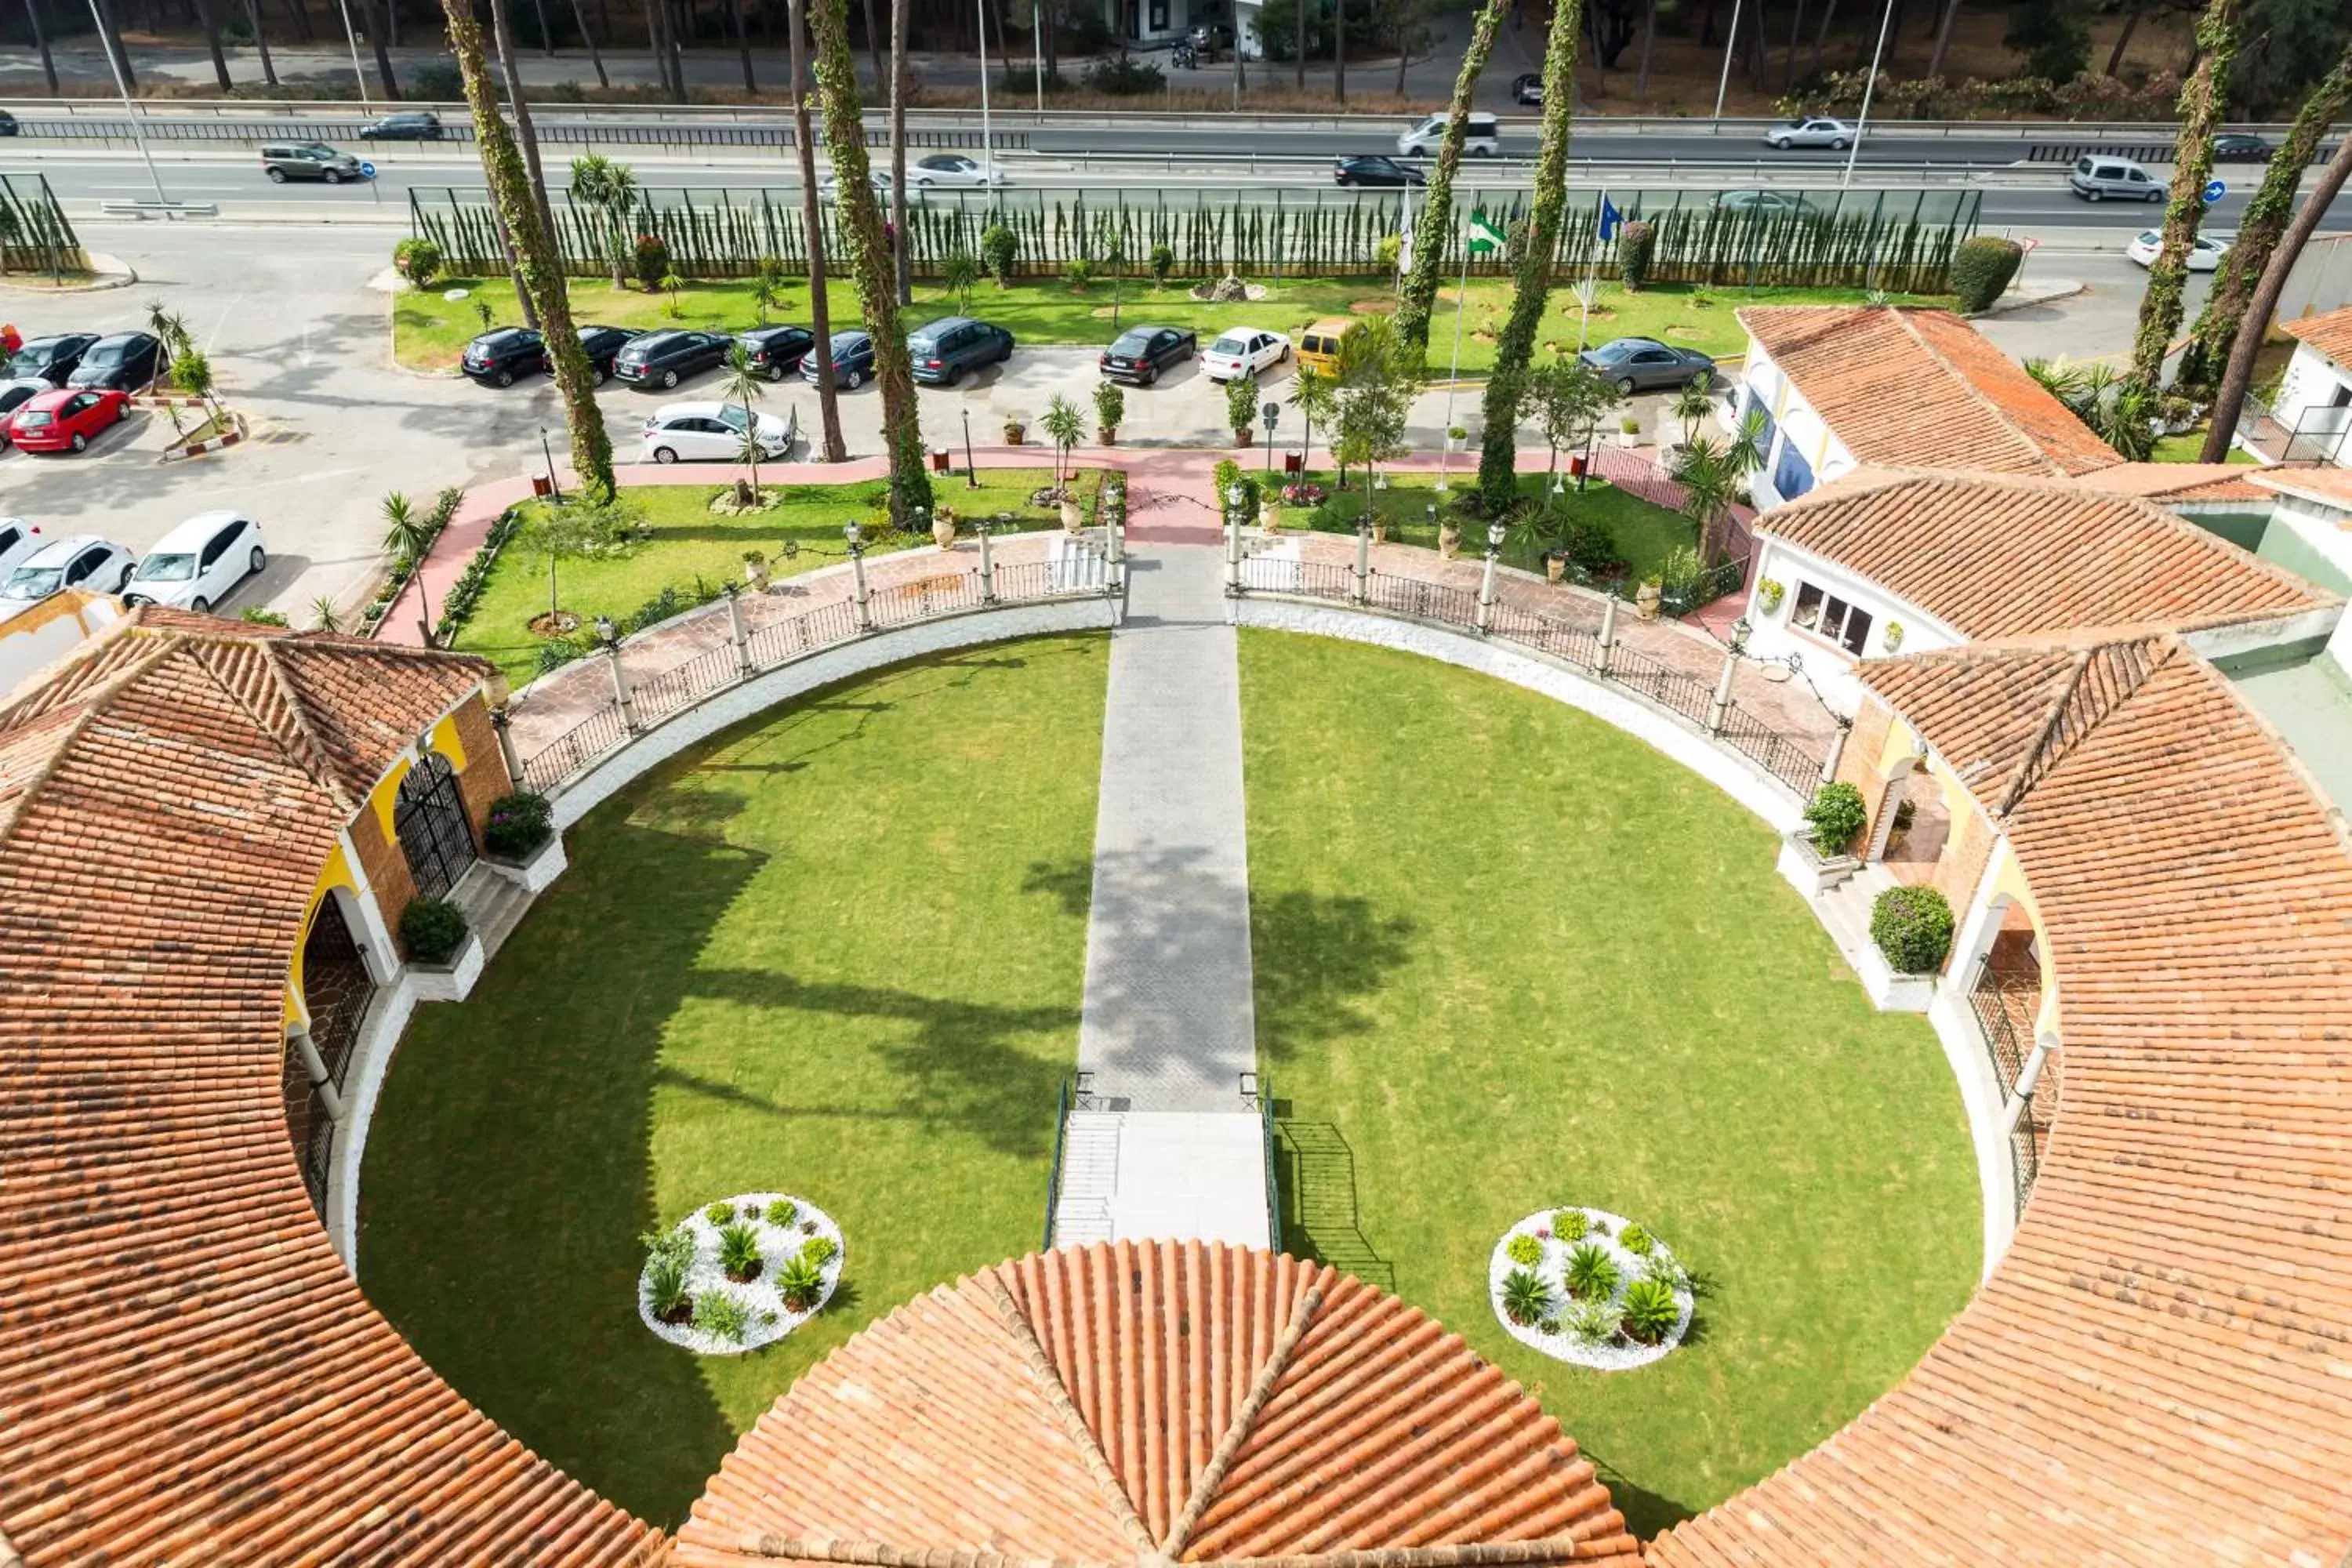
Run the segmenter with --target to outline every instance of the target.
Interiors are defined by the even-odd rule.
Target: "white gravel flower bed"
[[[1517,1341],[1547,1355],[1576,1365],[1610,1372],[1633,1369],[1661,1360],[1680,1343],[1690,1327],[1695,1304],[1687,1276],[1664,1241],[1653,1237],[1650,1258],[1635,1254],[1619,1240],[1629,1221],[1606,1210],[1570,1207],[1535,1211],[1509,1229],[1496,1243],[1490,1258],[1490,1296],[1498,1322]],[[1580,1310],[1566,1289],[1565,1273],[1571,1252],[1587,1242],[1599,1247],[1616,1263],[1621,1279],[1611,1304],[1621,1303],[1627,1286],[1663,1265],[1680,1310],[1675,1324],[1658,1344],[1647,1346],[1621,1337],[1606,1340],[1578,1335],[1572,1321]],[[1522,1266],[1508,1256],[1509,1244],[1519,1235],[1537,1238],[1543,1252],[1533,1268],[1552,1290],[1554,1331],[1547,1332],[1543,1323],[1515,1324],[1503,1308],[1506,1277]],[[1578,1241],[1564,1240],[1554,1232],[1555,1215],[1581,1213],[1589,1229]]]
[[[738,1300],[750,1314],[741,1338],[730,1338],[696,1327],[692,1321],[674,1324],[663,1321],[653,1311],[651,1257],[641,1272],[637,1294],[638,1315],[648,1329],[665,1341],[703,1354],[730,1355],[755,1350],[782,1339],[821,1311],[838,1284],[845,1258],[845,1243],[837,1224],[821,1209],[798,1194],[761,1192],[740,1194],[723,1201],[740,1216],[746,1206],[756,1209],[761,1267],[755,1279],[740,1284],[728,1278],[720,1263],[720,1224],[709,1217],[708,1205],[690,1214],[672,1230],[691,1239],[694,1253],[686,1275],[687,1290],[695,1300],[715,1292]],[[787,1309],[776,1285],[777,1273],[814,1237],[830,1238],[835,1255],[822,1266],[823,1286],[815,1304],[803,1313]],[[779,1200],[793,1204],[796,1211],[788,1226],[775,1225],[767,1216]]]

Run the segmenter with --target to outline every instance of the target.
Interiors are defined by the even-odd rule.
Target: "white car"
[[[30,555],[46,542],[38,527],[21,518],[0,516],[0,581],[5,581],[8,569]]]
[[[268,560],[260,529],[251,519],[230,510],[196,514],[170,531],[143,557],[121,593],[128,605],[154,604],[205,613],[212,612],[246,577],[261,573]]]
[[[869,167],[868,181],[877,200],[887,205],[891,194],[891,176],[886,169]],[[838,198],[838,176],[829,170],[819,181],[820,198],[829,202]],[[907,195],[910,204],[920,204],[926,183],[910,176],[910,189]]]
[[[748,415],[737,403],[685,402],[661,405],[646,421],[643,430],[644,460],[665,464],[681,461],[737,461],[741,456]],[[756,416],[759,446],[764,458],[782,458],[789,449],[793,426],[774,416],[760,412]]]
[[[1212,344],[1199,354],[1203,375],[1212,382],[1226,382],[1244,374],[1253,374],[1287,359],[1292,349],[1288,339],[1283,334],[1249,327],[1237,327],[1223,331]]]
[[[96,535],[81,534],[55,540],[20,560],[0,581],[0,621],[10,619],[58,593],[74,587],[99,593],[118,593],[131,576],[137,562],[127,549]]]
[[[2201,233],[2196,237],[2187,261],[2187,270],[2193,272],[2211,272],[2217,270],[2234,240],[2234,231]],[[2161,231],[2150,230],[2140,233],[2126,247],[2127,258],[2144,268],[2151,268],[2161,247]]]
[[[37,396],[55,389],[49,382],[40,377],[31,377],[0,380],[0,449],[9,446],[9,417],[18,406]]]
[[[1001,169],[956,153],[943,153],[925,156],[908,167],[909,184],[918,189],[933,187],[976,187],[1003,186],[1008,183]],[[881,189],[887,194],[887,183]]]
[[[1780,151],[1795,147],[1827,147],[1840,152],[1848,148],[1856,139],[1855,128],[1842,120],[1824,116],[1802,116],[1777,124],[1767,130],[1762,139],[1766,144]]]

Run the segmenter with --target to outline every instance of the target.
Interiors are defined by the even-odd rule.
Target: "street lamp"
[[[1729,648],[1734,655],[1740,655],[1745,653],[1753,627],[1749,620],[1744,616],[1735,621],[1730,627]]]
[[[970,420],[970,408],[968,404],[961,411],[964,441],[967,456],[967,488],[977,489],[976,464],[973,454]]]
[[[617,640],[615,626],[609,615],[598,614],[594,618],[595,637],[600,645],[609,649],[616,645]]]
[[[1507,536],[1506,526],[1498,521],[1490,524],[1487,532],[1487,552],[1490,557],[1498,555]]]

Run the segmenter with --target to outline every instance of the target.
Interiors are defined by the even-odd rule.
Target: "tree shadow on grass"
[[[1625,1516],[1627,1531],[1647,1542],[1664,1531],[1695,1517],[1698,1510],[1643,1488],[1628,1479],[1617,1467],[1588,1447],[1581,1447],[1582,1456],[1593,1464],[1614,1505]]]
[[[1258,1043],[1262,1064],[1276,1067],[1307,1048],[1373,1028],[1377,1021],[1360,1003],[1381,989],[1384,975],[1408,963],[1416,927],[1410,915],[1380,913],[1364,898],[1294,890],[1269,896],[1253,894],[1251,923]]]

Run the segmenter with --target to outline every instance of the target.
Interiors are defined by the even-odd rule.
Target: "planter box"
[[[1877,1007],[1884,1011],[1927,1012],[1933,1001],[1938,976],[1934,973],[1910,973],[1895,972],[1874,942],[1864,949],[1858,973],[1866,993]]]
[[[517,861],[488,856],[484,857],[484,862],[497,875],[521,887],[533,895],[543,890],[568,868],[568,859],[562,834],[558,831],[528,859]]]
[[[1821,857],[1814,847],[1811,828],[1804,827],[1786,835],[1776,865],[1785,880],[1809,898],[1822,896],[1854,876],[1861,868],[1861,860],[1848,854]]]
[[[437,965],[410,963],[407,967],[409,980],[419,1001],[464,1001],[481,974],[486,960],[483,945],[476,932],[468,931],[461,947],[447,963]]]

